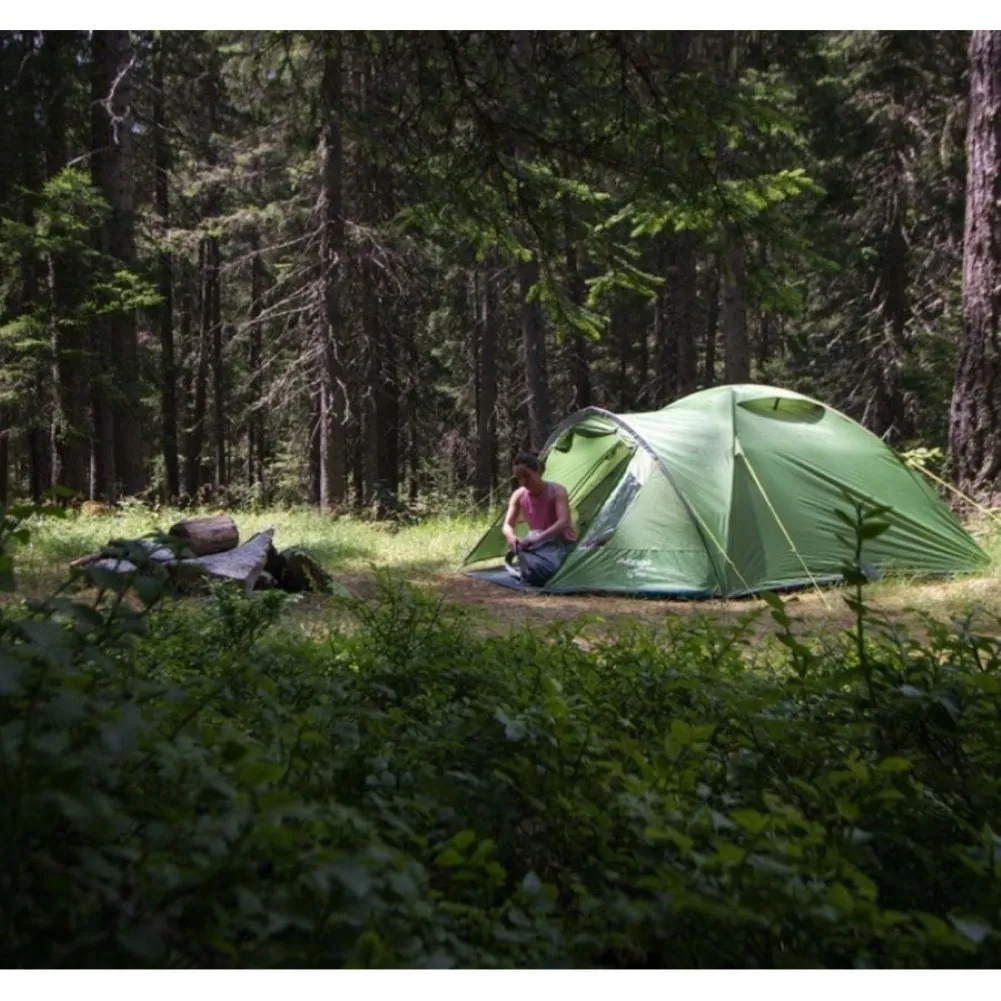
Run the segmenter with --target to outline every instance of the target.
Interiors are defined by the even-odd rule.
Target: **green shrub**
[[[766,657],[748,646],[750,617],[732,628],[699,618],[583,642],[573,627],[480,638],[458,609],[384,578],[375,600],[335,599],[356,624],[307,640],[281,619],[282,597],[218,590],[206,604],[167,602],[153,566],[142,566],[134,581],[90,575],[105,590],[87,604],[66,595],[0,609],[0,915],[3,958],[7,966],[676,966],[996,966],[999,961],[1001,766],[1001,646],[966,623],[925,622],[918,633],[871,619],[855,574],[856,628],[833,638],[802,636],[779,599],[770,599],[779,642]],[[6,516],[0,542],[21,529],[27,509]]]

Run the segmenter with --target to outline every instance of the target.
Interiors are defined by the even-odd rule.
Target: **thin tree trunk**
[[[102,190],[112,210],[105,226],[104,249],[121,266],[132,269],[135,262],[134,229],[134,179],[132,114],[133,94],[131,42],[127,31],[94,31],[92,37],[94,64],[94,104],[95,160]],[[110,370],[113,374],[114,390],[108,394],[107,406],[111,409],[112,441],[112,475],[129,495],[139,494],[146,486],[143,441],[138,342],[134,310],[114,312],[105,323],[105,335],[111,349]]]
[[[321,397],[320,436],[320,508],[326,512],[344,503],[347,490],[347,457],[346,424],[347,416],[346,373],[344,363],[345,339],[343,335],[340,296],[341,261],[344,251],[344,219],[343,215],[341,111],[342,99],[342,64],[341,37],[335,33],[324,35],[322,93],[323,121],[320,143],[320,166],[322,186],[320,205],[322,228],[320,251],[324,307],[321,328],[322,345],[320,375]]]
[[[747,286],[745,234],[730,215],[728,206],[723,205],[722,247],[719,257],[722,282],[722,324],[724,355],[724,383],[746,383],[750,378],[750,350],[747,323]],[[722,62],[721,85],[728,89],[735,88],[738,80],[738,31],[722,32]],[[718,143],[717,153],[720,173],[725,179],[732,171],[733,152],[722,137]]]
[[[313,504],[319,505],[321,493],[321,428],[323,417],[322,392],[318,390],[311,395],[312,411],[310,417],[310,428],[308,453],[309,459],[309,479],[310,499]]]
[[[33,196],[40,190],[42,180],[35,133],[38,98],[40,94],[38,67],[38,33],[34,31],[21,32],[21,49],[19,75],[18,129],[16,137],[20,152],[19,181]],[[27,429],[30,495],[37,504],[51,479],[48,434],[44,428],[49,418],[45,366],[34,366],[30,378],[31,389],[23,419]],[[36,252],[32,250],[22,255],[20,262],[21,286],[19,309],[26,316],[36,314],[40,298],[40,261]],[[35,227],[34,197],[22,199],[23,223],[27,229]]]
[[[972,31],[970,43],[970,98],[967,143],[967,188],[963,272],[963,331],[959,348],[950,419],[950,457],[954,476],[960,488],[972,496],[985,496],[1001,488],[1001,301],[998,291],[1001,286],[1001,31]]]
[[[539,259],[534,255],[530,260],[518,262],[517,270],[521,300],[521,323],[525,356],[525,370],[530,433],[533,448],[541,449],[547,439],[553,424],[547,360],[546,332],[541,307],[537,300],[529,301],[529,294],[540,278]],[[523,75],[531,72],[531,31],[514,31],[511,36],[518,73]],[[516,161],[528,160],[528,151],[516,146],[514,153]]]
[[[676,391],[680,397],[695,391],[698,384],[698,358],[696,334],[698,323],[697,281],[695,236],[689,232],[676,235],[673,251],[669,313],[675,332],[677,374]]]
[[[724,268],[722,322],[724,342],[724,381],[729,384],[749,382],[750,377],[750,355],[747,324],[747,289],[745,251],[741,235],[734,229],[728,226],[724,256]]]
[[[477,415],[477,441],[475,487],[477,501],[484,504],[490,502],[496,482],[497,468],[497,432],[496,419],[497,397],[497,319],[495,278],[489,263],[481,275],[480,290],[480,301]]]
[[[570,335],[567,341],[568,358],[572,398],[570,404],[572,409],[581,409],[591,405],[591,386],[588,342],[585,335],[575,330]],[[582,307],[586,301],[587,293],[586,285],[580,270],[580,263],[577,245],[573,238],[572,221],[568,215],[564,220],[565,240],[565,256],[568,278],[568,289],[571,300],[576,307]],[[569,174],[569,161],[564,163],[564,172]]]
[[[248,424],[248,464],[247,473],[249,485],[264,485],[264,409],[260,406],[261,374],[263,336],[262,325],[258,319],[262,311],[266,277],[263,260],[259,251],[259,235],[255,229],[251,239],[253,255],[251,265],[251,289],[249,349],[249,366],[250,370],[249,387],[251,409]]]
[[[671,321],[670,299],[672,276],[670,272],[670,256],[669,237],[662,235],[658,241],[657,250],[657,273],[664,277],[664,284],[658,287],[655,295],[653,325],[654,330],[655,374],[654,393],[656,406],[663,406],[675,398],[677,390],[677,347],[676,332]]]
[[[227,484],[226,388],[223,355],[223,327],[221,317],[221,254],[218,238],[212,237],[209,245],[210,257],[211,349],[212,357],[214,485],[217,491]]]
[[[53,457],[52,482],[83,495],[88,492],[90,435],[86,389],[88,362],[84,332],[79,325],[63,320],[72,311],[75,285],[74,262],[52,252],[47,259],[54,317],[50,329],[56,406],[52,427],[52,445]],[[46,178],[52,180],[66,165],[66,76],[63,65],[63,32],[45,31],[43,51],[47,82],[46,93]]]
[[[174,338],[172,255],[165,248],[160,251],[158,266],[158,282],[161,299],[158,316],[161,352],[161,444],[164,463],[166,500],[171,503],[180,494],[180,477],[178,452],[177,383]],[[165,59],[163,33],[159,32],[154,46],[153,117],[155,173],[154,185],[156,213],[159,221],[161,239],[165,239],[170,228],[169,198],[170,144],[167,136],[165,116],[164,67]]]
[[[717,336],[720,310],[719,303],[720,279],[718,269],[711,265],[707,268],[705,282],[705,301],[707,302],[704,381],[706,389],[716,384],[716,358]]]
[[[5,413],[0,413],[0,506],[5,513],[10,501],[9,478],[9,442],[10,434],[9,429],[5,426],[7,422]]]
[[[408,490],[408,498],[411,506],[415,506],[419,498],[421,486],[422,446],[419,413],[420,402],[419,387],[420,370],[419,365],[420,358],[414,319],[408,318],[404,328],[404,350],[407,363],[407,387],[405,401],[407,436],[409,453],[408,458],[409,481]]]
[[[197,351],[197,361],[194,384],[193,405],[185,443],[186,448],[185,465],[185,491],[191,499],[195,499],[201,485],[202,450],[204,445],[207,392],[209,348],[209,336],[212,314],[209,240],[202,240],[199,249],[199,287],[200,329]]]

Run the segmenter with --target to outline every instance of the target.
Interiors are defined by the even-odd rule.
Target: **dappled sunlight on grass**
[[[328,517],[311,508],[254,512],[229,512],[238,526],[241,543],[260,530],[274,528],[276,549],[298,546],[312,552],[331,573],[354,573],[385,569],[407,578],[434,572],[445,572],[455,569],[489,523],[485,516],[447,515],[406,526],[388,522],[378,523],[350,516]],[[217,511],[194,512],[129,506],[110,516],[90,517],[73,512],[64,519],[42,519],[33,524],[31,541],[18,549],[17,558],[22,584],[30,592],[43,591],[64,579],[70,560],[98,549],[113,538],[135,538],[157,531],[165,531],[182,518],[221,513]]]
[[[264,528],[274,528],[277,549],[300,545],[315,555],[332,575],[360,597],[373,596],[377,571],[421,586],[470,611],[483,630],[500,631],[601,617],[588,631],[608,629],[612,623],[649,625],[675,618],[706,616],[719,622],[732,622],[764,605],[757,599],[697,602],[614,596],[541,596],[518,593],[460,575],[461,560],[490,523],[485,515],[444,515],[413,524],[378,523],[352,516],[328,517],[311,508],[232,513],[243,541]],[[74,513],[63,520],[42,520],[33,525],[31,542],[19,548],[17,559],[22,592],[33,595],[51,591],[65,579],[70,560],[97,549],[113,538],[133,538],[162,529],[196,513],[168,509],[152,510],[133,506],[107,517],[86,517]],[[871,585],[866,593],[873,610],[904,620],[925,614],[959,619],[975,612],[982,629],[994,634],[1001,620],[1001,529],[985,522],[971,528],[992,559],[992,567],[981,575],[940,579],[891,578]],[[828,587],[821,594],[809,588],[785,597],[791,613],[809,630],[840,630],[853,621],[842,588]],[[325,596],[305,595],[288,606],[288,619],[309,634],[322,633],[343,619]],[[751,630],[759,639],[770,633],[770,618],[764,614]]]

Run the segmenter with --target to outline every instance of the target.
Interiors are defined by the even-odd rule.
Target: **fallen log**
[[[123,575],[149,572],[151,562],[164,567],[178,592],[190,594],[203,591],[211,578],[236,582],[247,592],[257,589],[279,588],[288,592],[336,592],[338,587],[316,558],[300,547],[290,547],[278,553],[273,544],[274,530],[270,528],[255,535],[241,546],[196,557],[186,556],[187,542],[177,535],[150,537],[127,543],[113,542],[101,551],[75,559],[70,564],[71,568],[95,567]]]
[[[255,535],[243,545],[236,548],[195,558],[180,559],[165,564],[170,575],[181,590],[188,591],[198,588],[211,578],[219,578],[240,583],[247,594],[253,590],[265,568],[275,529],[268,529]]]
[[[239,542],[239,534],[237,526],[231,517],[223,515],[203,518],[185,519],[172,526],[167,535],[183,540],[188,550],[196,557],[202,557],[237,549]]]

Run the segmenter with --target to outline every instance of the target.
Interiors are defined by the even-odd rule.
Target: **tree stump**
[[[239,534],[235,522],[228,516],[216,516],[204,518],[185,519],[171,527],[168,534],[173,537],[183,540],[188,550],[196,557],[207,556],[235,549],[239,542]]]

